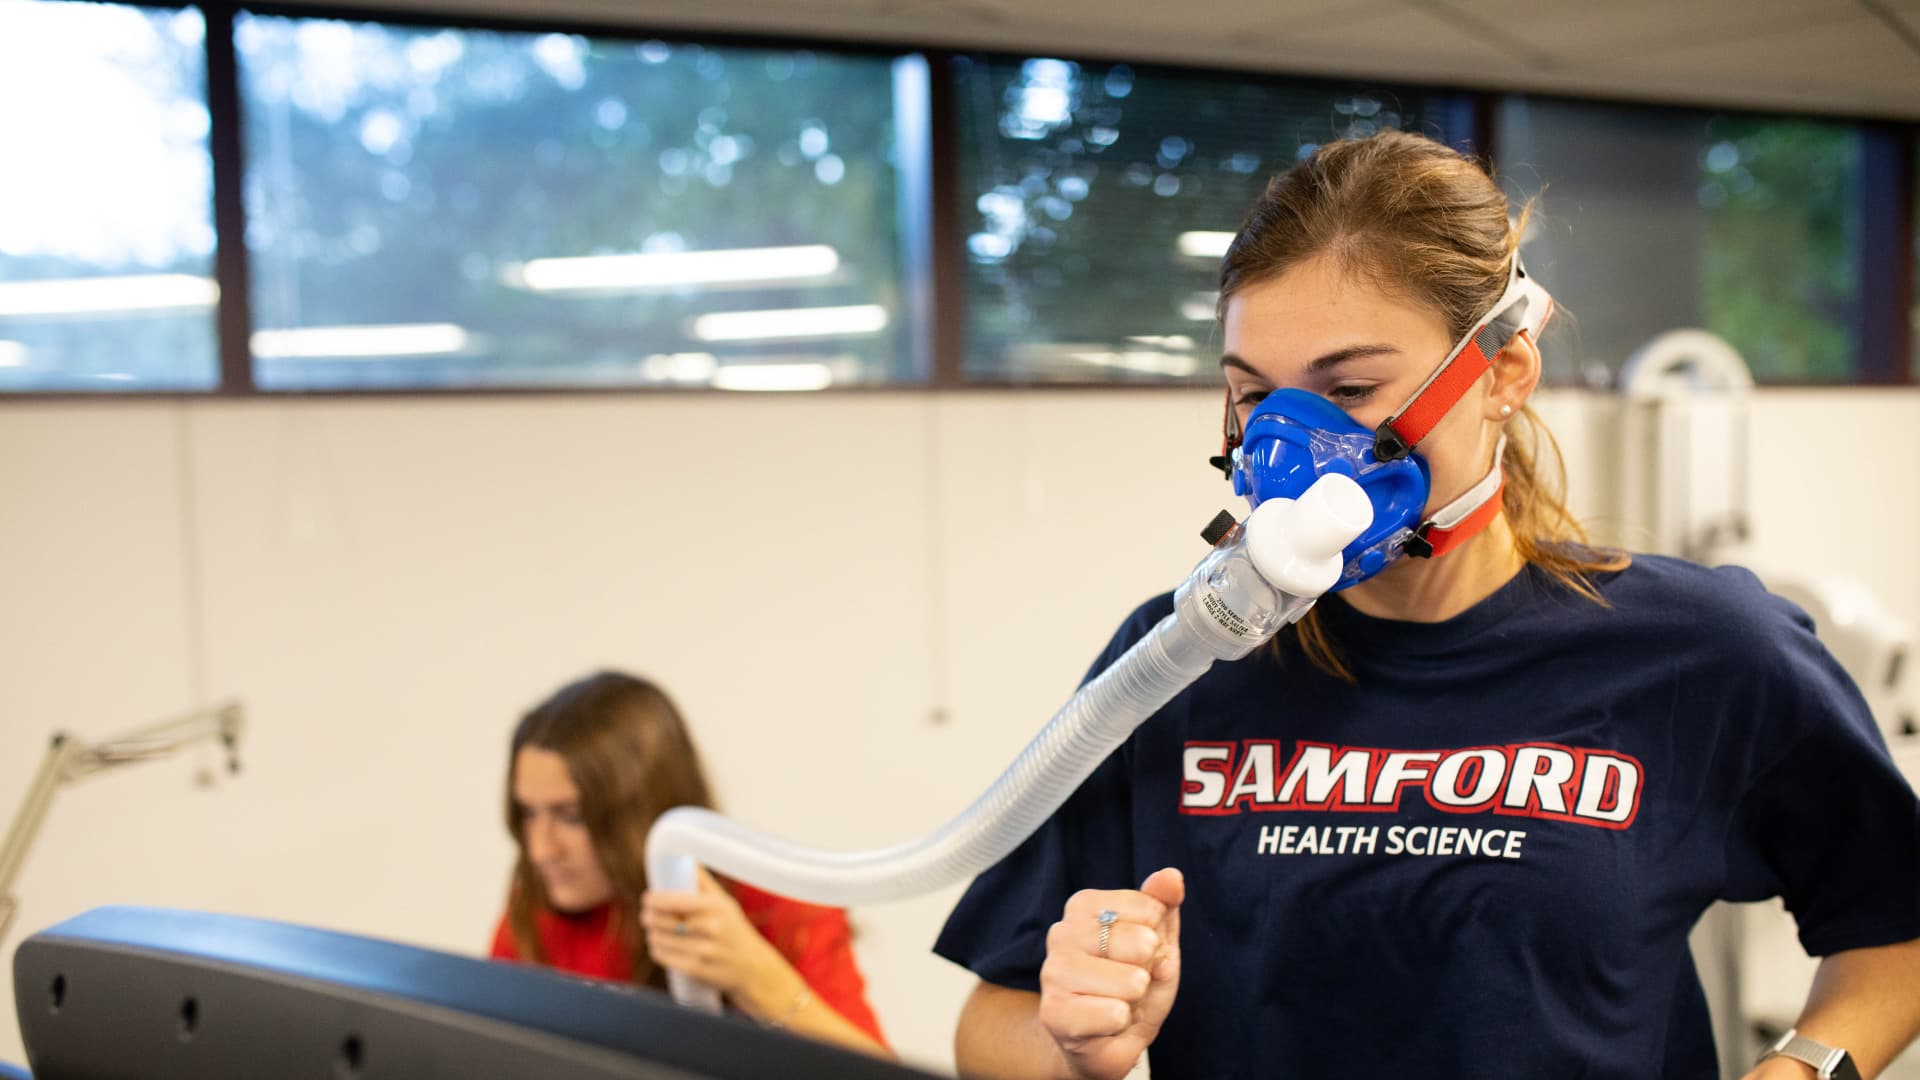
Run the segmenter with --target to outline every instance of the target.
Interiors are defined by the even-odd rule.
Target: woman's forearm
[[[817,1041],[832,1043],[881,1057],[893,1058],[891,1050],[845,1017],[811,990],[795,970],[782,964],[784,969],[740,996],[736,1004],[755,1019]]]
[[[1883,1071],[1920,1033],[1920,940],[1893,945],[1844,951],[1825,958],[1820,964],[1806,1004],[1795,1026],[1798,1033],[1821,1043],[1846,1049],[1863,1077],[1871,1078]],[[1769,1080],[1811,1076],[1810,1068],[1775,1057],[1748,1074],[1749,1080]]]

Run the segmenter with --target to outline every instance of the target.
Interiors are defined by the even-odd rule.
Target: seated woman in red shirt
[[[507,910],[495,935],[492,956],[544,964],[573,973],[664,989],[666,970],[685,971],[718,988],[732,1007],[764,1023],[877,1054],[889,1055],[855,963],[844,910],[806,904],[704,874],[700,894],[648,892],[643,857],[646,834],[657,815],[677,805],[713,806],[708,785],[691,737],[672,702],[651,682],[605,671],[566,685],[524,716],[513,736],[507,800],[508,827],[519,849]]]

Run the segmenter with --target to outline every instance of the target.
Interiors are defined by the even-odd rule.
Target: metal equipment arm
[[[188,745],[217,739],[227,751],[229,772],[239,771],[238,746],[246,722],[239,702],[229,702],[172,719],[136,728],[92,745],[65,732],[55,733],[0,847],[0,940],[4,939],[18,906],[10,889],[50,809],[55,794],[62,785],[117,766],[167,757]]]

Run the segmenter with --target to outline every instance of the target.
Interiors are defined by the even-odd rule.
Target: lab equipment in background
[[[1648,539],[1633,546],[1710,565],[1735,561],[1750,537],[1751,486],[1747,465],[1749,404],[1753,381],[1744,359],[1721,337],[1705,330],[1678,329],[1655,336],[1633,354],[1620,372],[1620,386],[1624,401],[1620,434],[1621,473],[1620,504],[1622,517],[1644,531]]]
[[[1756,556],[1752,543],[1748,418],[1752,379],[1741,356],[1725,340],[1705,330],[1683,329],[1659,335],[1638,350],[1623,369],[1622,466],[1621,506],[1624,517],[1647,530],[1653,550],[1707,564],[1740,563],[1760,575],[1770,590],[1799,605],[1813,617],[1819,638],[1859,685],[1890,743],[1915,734],[1920,687],[1909,668],[1917,636],[1912,622],[1886,609],[1861,579],[1778,565]]]
[[[239,772],[238,748],[246,721],[240,703],[230,702],[137,728],[92,744],[65,732],[55,734],[0,847],[0,941],[4,939],[19,905],[10,890],[61,786],[107,770],[131,764],[165,758],[190,745],[217,740],[226,751],[229,773]]]

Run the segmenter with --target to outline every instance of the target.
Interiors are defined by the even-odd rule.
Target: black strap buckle
[[[1412,448],[1391,425],[1392,419],[1376,427],[1374,453],[1377,460],[1384,463],[1404,459],[1411,453]]]
[[[1415,558],[1431,558],[1434,554],[1434,546],[1427,537],[1433,526],[1432,521],[1426,521],[1416,528],[1402,543],[1402,553]]]

